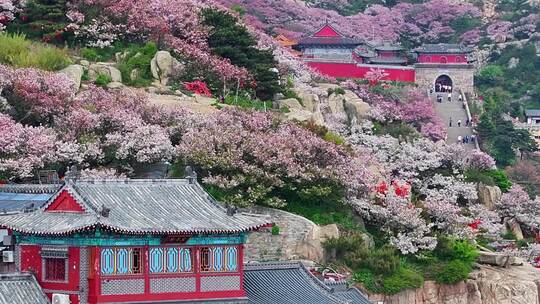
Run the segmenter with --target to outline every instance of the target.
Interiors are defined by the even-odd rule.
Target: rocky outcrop
[[[183,69],[183,65],[167,51],[158,51],[154,56],[150,63],[152,76],[156,80],[156,84],[163,86],[167,85],[171,76]]]
[[[479,183],[477,189],[479,202],[483,204],[490,209],[493,209],[496,202],[501,198],[502,194],[502,193],[499,187],[495,186],[488,186],[481,183]]]
[[[381,301],[385,304],[540,304],[539,292],[540,282],[540,270],[529,265],[509,268],[500,268],[488,266],[483,266],[478,270],[471,273],[468,280],[452,285],[441,285],[431,281],[426,281],[422,288],[414,290],[407,290],[392,296],[386,296],[377,294],[373,294],[368,297],[374,302]]]
[[[253,207],[250,212],[269,215],[271,219],[280,229],[279,235],[273,235],[270,229],[250,233],[248,237],[244,253],[245,256],[244,261],[290,260],[306,259],[318,262],[323,262],[325,258],[322,244],[327,238],[340,236],[338,228],[335,224],[324,226],[319,226],[307,219],[287,212],[275,209],[260,207]]]
[[[296,87],[293,89],[300,101],[294,98],[290,98],[286,99],[282,98],[277,100],[275,104],[280,109],[287,108],[284,115],[288,119],[302,121],[310,120],[320,125],[325,125],[325,117],[332,117],[353,124],[366,118],[370,110],[370,106],[366,103],[353,92],[349,90],[344,90],[335,84],[320,83],[315,86],[310,86]]]
[[[62,73],[69,77],[75,83],[75,87],[78,91],[81,85],[81,80],[84,73],[84,69],[82,65],[77,64],[73,64],[68,66],[60,71],[60,73]]]
[[[508,254],[506,254],[499,252],[494,252],[480,251],[479,253],[478,262],[482,264],[486,264],[494,266],[504,267],[508,267],[513,264],[514,260],[514,257]]]
[[[122,77],[121,73],[113,64],[109,63],[96,63],[94,64],[90,64],[88,68],[88,75],[91,81],[95,81],[99,74],[100,75],[106,75],[110,77],[112,83],[113,82],[117,82],[121,83],[122,81]]]
[[[516,238],[516,240],[522,240],[524,239],[523,232],[518,221],[515,219],[506,219],[505,222],[508,229],[513,233]]]
[[[213,99],[199,96],[191,97],[178,92],[174,95],[170,94],[158,94],[155,92],[149,92],[148,95],[149,101],[151,104],[170,107],[181,107],[196,113],[207,114],[214,113],[218,111],[218,109],[211,105],[216,101]]]

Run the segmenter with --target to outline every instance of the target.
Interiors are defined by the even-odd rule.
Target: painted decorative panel
[[[141,264],[142,264],[141,249],[139,248],[129,248],[123,247],[121,248],[103,248],[101,251],[101,262],[100,269],[102,275],[120,275],[137,274],[141,273],[142,269]]]
[[[184,278],[154,278],[150,279],[150,293],[164,293],[195,292],[196,290],[196,279],[193,277],[188,277]]]
[[[107,279],[103,279],[101,283],[101,295],[114,295],[137,294],[143,294],[145,289],[145,279],[123,279],[117,280]]]
[[[238,265],[238,251],[236,247],[228,247],[226,257],[227,257],[226,262],[227,260],[227,270],[230,271],[237,271]]]
[[[233,272],[238,270],[238,251],[237,247],[227,246],[217,246],[213,247],[204,247],[200,249],[200,262],[201,260],[200,270],[203,272]]]
[[[236,290],[240,290],[240,276],[202,276],[201,279],[201,291],[205,292],[212,291],[221,291]]]
[[[151,273],[175,273],[192,272],[192,248],[176,247],[154,247],[149,249],[149,269]]]

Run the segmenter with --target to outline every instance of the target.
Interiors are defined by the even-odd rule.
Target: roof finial
[[[197,174],[193,169],[191,166],[186,166],[185,171],[185,176],[189,183],[192,184],[196,182],[197,178]]]
[[[100,209],[99,212],[99,213],[101,216],[106,218],[109,217],[109,216],[111,209],[106,207],[106,206],[102,204]]]
[[[65,174],[65,178],[66,182],[73,181],[71,182],[75,182],[80,175],[80,173],[78,173],[77,166],[75,165],[71,165],[68,170]]]

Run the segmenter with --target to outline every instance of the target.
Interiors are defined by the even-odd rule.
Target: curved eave
[[[254,231],[270,225],[273,223],[268,222],[240,229],[204,229],[182,230],[143,230],[145,229],[137,230],[124,229],[117,227],[100,224],[95,224],[68,230],[55,232],[49,231],[38,231],[22,229],[8,225],[1,226],[18,233],[43,236],[63,236],[80,232],[93,230],[99,227],[105,230],[117,233],[129,235],[166,235],[170,234],[181,235],[204,234],[231,234]]]

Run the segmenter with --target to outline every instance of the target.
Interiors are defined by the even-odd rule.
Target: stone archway
[[[452,90],[453,82],[451,78],[447,75],[441,75],[437,77],[435,81],[435,91],[438,92],[447,92]]]

